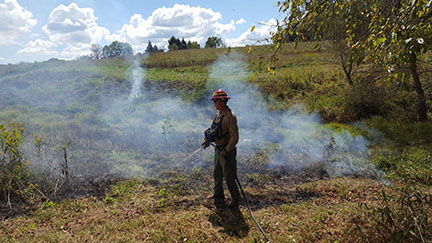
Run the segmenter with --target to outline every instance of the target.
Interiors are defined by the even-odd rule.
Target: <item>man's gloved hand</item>
[[[201,146],[203,149],[207,149],[205,148],[209,147],[210,144],[207,139],[204,139],[204,141]]]

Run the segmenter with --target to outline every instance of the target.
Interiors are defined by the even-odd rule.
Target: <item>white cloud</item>
[[[90,8],[80,8],[76,3],[71,3],[70,5],[66,6],[62,4],[53,9],[50,14],[48,20],[48,24],[44,25],[42,28],[48,36],[48,40],[37,39],[27,43],[25,48],[18,51],[17,54],[24,55],[28,58],[32,56],[40,60],[43,57],[53,57],[65,59],[72,59],[84,55],[88,55],[90,52],[90,47],[92,43],[98,43],[106,39],[110,34],[109,30],[103,27],[98,26],[96,22],[97,18],[94,14],[94,10]]]
[[[206,8],[177,4],[170,8],[164,7],[154,10],[151,16],[145,17],[139,14],[135,14],[130,18],[129,23],[124,25],[117,33],[111,35],[109,30],[96,24],[97,19],[92,8],[80,8],[76,3],[72,3],[67,6],[61,4],[52,10],[48,18],[48,23],[41,28],[49,36],[45,41],[41,38],[28,42],[26,46],[16,53],[30,60],[33,57],[39,60],[53,57],[65,59],[70,59],[90,54],[90,47],[92,43],[108,44],[114,40],[130,43],[136,52],[144,52],[149,40],[160,49],[167,47],[167,40],[172,36],[198,42],[203,46],[209,36],[218,36],[222,38],[236,29],[236,25],[243,24],[247,21],[242,18],[236,21],[232,20],[228,23],[222,23],[222,14]],[[9,22],[22,27],[18,31],[22,33],[27,31],[36,24],[36,20],[32,18],[32,14],[19,6],[16,0],[5,0],[5,4],[0,4],[0,21],[9,18]],[[276,22],[272,19],[265,24],[258,26],[251,34],[250,29],[237,38],[224,40],[228,46],[239,46],[249,44],[257,44],[258,41],[268,37]],[[0,34],[12,32],[11,25],[0,25]],[[0,38],[0,42],[6,38]],[[17,18],[14,22],[12,17]]]
[[[241,24],[246,23],[246,20],[242,18],[240,20],[236,21],[237,26],[238,25]]]
[[[77,44],[69,45],[65,48],[63,48],[59,55],[61,57],[64,59],[74,59],[84,55],[89,55],[90,53],[91,44],[89,43],[75,43]]]
[[[54,55],[59,54],[55,51],[52,49],[57,46],[56,43],[51,41],[47,40],[36,39],[36,40],[28,42],[25,48],[18,51],[17,54],[29,54],[27,55],[36,54],[41,54],[41,53],[50,55]]]
[[[24,49],[18,51],[17,54],[27,57],[27,58],[34,57],[35,59],[42,60],[54,57],[68,60],[77,58],[81,56],[90,54],[90,50],[91,44],[83,43],[75,43],[67,45],[59,45],[54,42],[49,40],[45,40],[37,39],[38,40],[28,42]]]
[[[272,32],[276,31],[276,20],[272,19],[271,19],[265,23],[256,26],[255,30],[252,33],[250,28],[245,32],[241,34],[238,38],[228,39],[226,39],[226,42],[227,46],[235,47],[236,46],[254,45],[261,44],[266,44],[270,43],[264,40],[270,37],[270,32]]]
[[[59,51],[57,49],[58,44],[49,40],[35,39],[37,40],[30,41],[27,43],[25,47],[17,52],[14,58],[20,61],[30,61],[28,62],[37,61],[42,61],[47,60],[51,58],[62,58],[60,55]]]
[[[9,44],[14,41],[23,34],[30,31],[31,28],[37,24],[37,20],[33,18],[32,12],[26,10],[22,7],[19,4],[16,0],[5,0],[4,3],[0,3],[0,34],[1,36],[0,41],[0,45],[5,44]]]
[[[48,24],[44,25],[43,29],[49,36],[50,40],[58,43],[71,45],[76,44],[90,44],[99,42],[109,35],[109,30],[103,27],[98,26],[96,22],[97,18],[94,14],[94,10],[91,8],[81,8],[75,3],[71,3],[70,5],[66,6],[62,4],[53,9],[48,18]]]
[[[218,12],[214,12],[213,10],[199,7],[193,7],[186,5],[175,4],[172,8],[163,7],[155,10],[152,15],[145,19],[140,14],[136,14],[131,17],[129,24],[124,25],[120,31],[116,34],[111,36],[110,40],[128,41],[133,46],[141,46],[145,48],[149,40],[160,48],[167,47],[167,40],[172,36],[179,38],[183,38],[203,44],[209,36],[220,36],[235,30],[235,24],[234,20],[227,24],[221,23],[222,15]]]

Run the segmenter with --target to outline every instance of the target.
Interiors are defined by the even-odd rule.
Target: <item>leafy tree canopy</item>
[[[200,49],[200,46],[198,42],[194,41],[193,42],[189,40],[187,43],[187,49]]]
[[[181,40],[173,36],[168,40],[169,47],[168,45],[168,49],[170,50],[174,50],[193,49],[199,49],[200,47],[200,46],[197,41],[191,42],[190,39],[187,43],[183,37],[182,40]]]
[[[342,44],[341,48],[347,49],[351,63],[358,65],[367,56],[376,63],[386,69],[388,80],[400,79],[404,80],[407,68],[414,82],[415,90],[418,96],[418,115],[420,120],[427,120],[426,100],[418,72],[417,63],[419,56],[432,48],[432,8],[430,0],[367,0],[361,1],[347,0],[312,0],[308,1],[298,0],[287,0],[278,2],[280,9],[286,16],[282,21],[277,23],[277,31],[273,33],[272,39],[277,50],[292,36],[297,36],[296,43],[300,40],[305,39],[323,40],[322,39],[336,41]]]
[[[163,49],[159,50],[157,46],[158,45],[152,45],[151,41],[149,41],[145,52],[147,53],[158,52],[163,52]]]
[[[208,38],[205,44],[205,48],[216,48],[224,46],[223,42],[221,38],[216,36],[212,36],[214,37],[208,37]]]
[[[92,44],[91,47],[91,51],[90,58],[94,60],[94,59],[98,60],[96,59],[101,59],[102,57],[102,49],[100,45],[98,44]]]
[[[102,52],[102,57],[105,58],[128,57],[133,55],[133,50],[130,44],[126,42],[121,42],[115,41],[108,45],[103,47]]]

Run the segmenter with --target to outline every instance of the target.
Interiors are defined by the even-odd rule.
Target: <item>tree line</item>
[[[111,44],[107,45],[102,48],[99,44],[91,44],[91,55],[86,57],[94,60],[97,59],[116,58],[121,57],[129,57],[135,55],[132,47],[129,43],[125,42],[113,41]],[[171,51],[175,50],[196,49],[200,49],[201,47],[198,42],[189,40],[187,42],[184,38],[180,39],[173,36],[168,40],[168,50]],[[207,48],[216,48],[225,46],[221,38],[216,36],[211,36],[213,37],[208,37],[204,47]],[[165,50],[157,48],[157,45],[153,45],[149,40],[146,48],[145,53],[163,52]],[[136,54],[141,56],[141,53]]]

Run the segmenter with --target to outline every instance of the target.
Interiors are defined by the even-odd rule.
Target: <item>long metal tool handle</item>
[[[266,241],[270,243],[272,243],[271,242],[266,234],[254,216],[251,209],[248,201],[241,185],[236,173],[234,173],[235,177],[235,179],[240,189],[247,206],[249,212],[252,218],[263,235]]]

